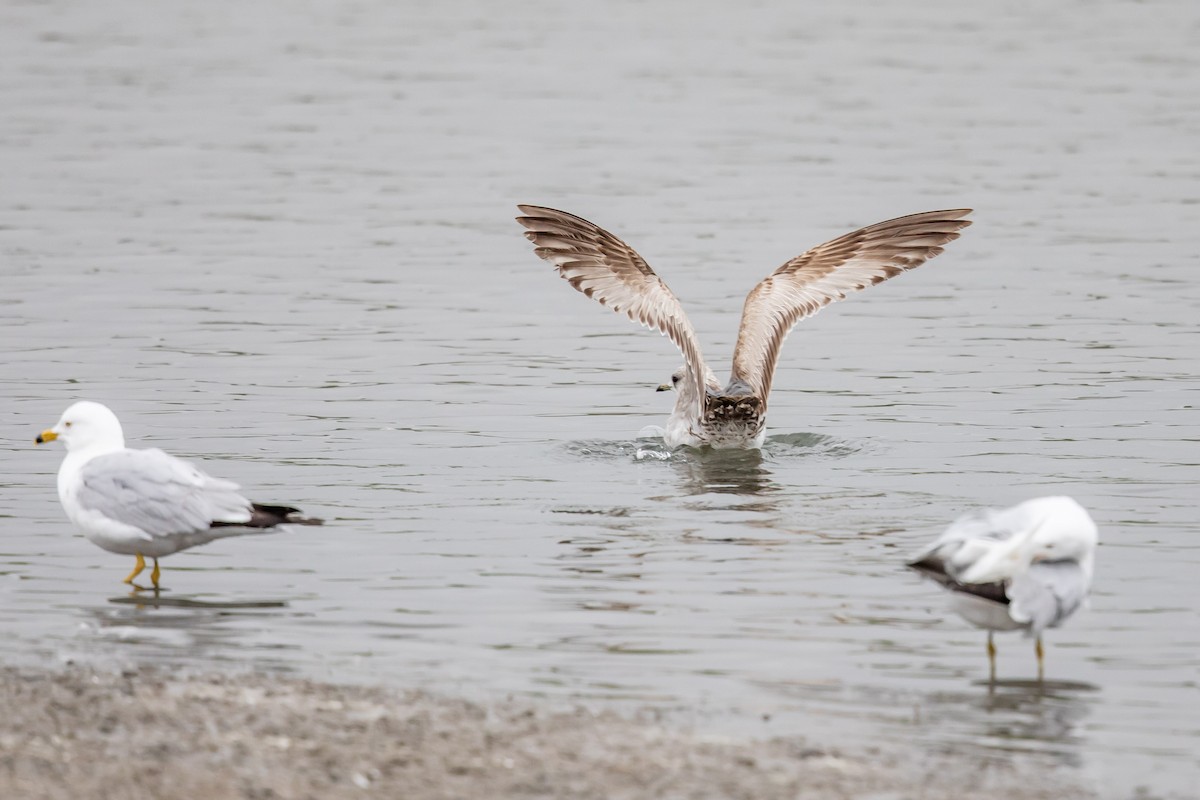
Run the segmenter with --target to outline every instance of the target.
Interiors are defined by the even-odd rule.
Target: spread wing
[[[523,215],[516,220],[526,228],[526,237],[536,245],[535,253],[556,266],[560,275],[576,289],[606,306],[670,338],[682,353],[688,368],[688,378],[696,383],[694,397],[703,398],[705,394],[704,378],[706,370],[692,326],[676,297],[636,251],[612,234],[584,219],[559,210],[529,205],[519,205]]]
[[[971,209],[956,209],[915,214],[883,222],[852,232],[814,248],[784,264],[751,291],[746,300],[733,361],[733,379],[745,381],[762,398],[767,398],[782,345],[788,334],[799,321],[847,295],[916,267],[942,252],[944,245],[958,238],[960,230],[972,223],[964,218]]]
[[[236,523],[248,521],[251,516],[250,503],[238,493],[237,484],[210,477],[186,462],[157,449],[136,450],[126,449],[94,458],[81,469],[77,500],[83,509],[132,526],[142,531],[148,540],[208,530],[214,522]]]

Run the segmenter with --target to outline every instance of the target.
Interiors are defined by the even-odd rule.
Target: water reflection
[[[264,661],[262,649],[274,651],[295,649],[273,643],[267,645],[253,641],[262,628],[260,620],[275,617],[279,609],[288,608],[288,602],[276,599],[225,600],[188,596],[167,597],[160,593],[136,592],[109,598],[107,604],[83,609],[86,621],[81,625],[82,641],[99,647],[90,655],[104,657],[119,655],[149,658],[166,663],[185,661],[198,663],[243,659],[253,653],[254,661]],[[275,668],[291,671],[295,668],[288,658],[270,656],[266,658]],[[115,642],[121,650],[113,652],[110,648]]]
[[[682,480],[680,485],[685,495],[694,496],[712,493],[752,496],[770,495],[781,490],[781,485],[773,479],[772,463],[813,458],[841,458],[861,452],[866,448],[864,444],[818,433],[802,432],[769,436],[761,449],[737,450],[720,450],[686,447],[673,450],[666,447],[656,429],[646,428],[635,441],[577,441],[566,444],[563,448],[572,456],[589,460],[623,460],[631,458],[640,463],[669,465]],[[743,507],[753,511],[774,511],[776,504],[772,502]]]
[[[712,493],[755,496],[766,495],[779,491],[781,487],[774,482],[764,454],[759,450],[688,450],[675,451],[669,462],[680,479],[684,494],[695,496]],[[775,511],[777,504],[773,502],[754,503],[748,510]]]
[[[843,439],[828,435],[811,432],[796,432],[767,436],[762,450],[773,459],[800,457],[809,458],[841,458],[866,451],[869,443]]]
[[[885,736],[917,740],[924,750],[949,756],[982,770],[991,766],[1011,770],[1013,754],[1042,759],[1057,766],[1081,766],[1088,744],[1084,721],[1091,715],[1102,697],[1096,685],[1066,681],[1000,681],[990,687],[987,681],[978,681],[961,690],[920,692],[916,694],[871,684],[841,684],[837,681],[790,679],[757,683],[785,702],[774,704],[773,717],[781,720],[793,714],[809,720],[829,714],[834,720],[847,714],[868,720]]]
[[[1085,740],[1081,733],[1081,723],[1090,713],[1098,697],[1099,687],[1086,683],[1063,681],[1010,680],[997,682],[979,681],[972,692],[937,692],[926,695],[918,706],[919,726],[924,734],[932,738],[939,749],[956,754],[970,754],[975,759],[987,762],[1005,763],[1006,754],[1012,751],[1040,752],[1054,755],[1059,763],[1077,766],[1082,762],[1080,748]]]
[[[224,610],[233,609],[281,608],[288,606],[285,600],[206,600],[195,597],[182,596],[178,597],[163,596],[161,592],[150,588],[132,592],[128,595],[109,598],[108,603],[124,605],[131,605],[139,609],[177,607],[175,608],[216,609]]]

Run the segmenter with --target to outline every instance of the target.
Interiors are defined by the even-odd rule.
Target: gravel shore
[[[119,798],[123,800],[329,798],[637,798],[847,798],[881,800],[916,798],[1038,800],[1095,797],[1079,787],[1050,783],[1052,776],[1020,774],[1015,769],[973,774],[947,759],[913,759],[912,754],[838,753],[798,739],[742,740],[702,736],[607,712],[550,709],[525,701],[508,701],[488,707],[424,693],[327,684],[263,675],[174,675],[159,671],[108,673],[76,668],[60,672],[0,668],[0,798],[42,799]]]

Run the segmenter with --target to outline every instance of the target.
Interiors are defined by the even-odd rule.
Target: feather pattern
[[[704,397],[706,369],[693,327],[675,295],[634,249],[612,234],[584,219],[559,210],[530,205],[519,205],[523,215],[516,220],[527,229],[525,235],[536,246],[535,254],[555,265],[560,275],[583,294],[639,323],[668,337],[682,353],[687,369],[687,378],[697,403]]]
[[[251,519],[251,503],[239,494],[237,484],[209,476],[190,464],[158,449],[124,449],[91,459],[80,471],[80,483],[76,497],[82,509],[139,529],[150,539],[207,530],[215,522],[243,525]]]
[[[928,212],[882,222],[832,240],[789,261],[756,286],[746,299],[729,382],[723,389],[705,363],[693,329],[677,298],[637,252],[617,237],[586,220],[563,211],[532,205],[520,205],[523,216],[517,217],[538,256],[554,264],[560,275],[579,291],[631,319],[668,336],[685,356],[685,372],[672,378],[679,394],[663,435],[668,447],[707,445],[720,448],[754,448],[762,445],[769,391],[783,341],[796,322],[848,294],[915,267],[942,252],[942,246],[958,237],[958,231],[971,223],[963,218],[970,209]]]
[[[768,395],[783,342],[796,324],[832,302],[844,299],[847,295],[919,266],[942,252],[944,245],[958,238],[960,230],[972,223],[965,218],[970,208],[920,213],[878,223],[847,234],[813,248],[785,263],[752,290],[746,300],[733,360],[732,379],[744,381],[764,400]]]

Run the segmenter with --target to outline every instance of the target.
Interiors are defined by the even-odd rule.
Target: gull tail
[[[716,395],[707,395],[705,402],[705,408],[704,413],[707,421],[717,424],[734,424],[738,423],[755,424],[763,416],[763,405],[760,398],[753,395],[736,396]]]
[[[740,425],[755,426],[760,425],[766,410],[765,403],[746,382],[734,380],[728,386],[718,391],[709,391],[704,398],[704,416],[706,423],[725,427]]]
[[[239,523],[223,522],[213,522],[210,527],[237,527],[267,529],[283,524],[306,525],[323,525],[324,520],[317,518],[307,518],[296,508],[278,505],[269,505],[253,503],[251,517],[248,521]]]

